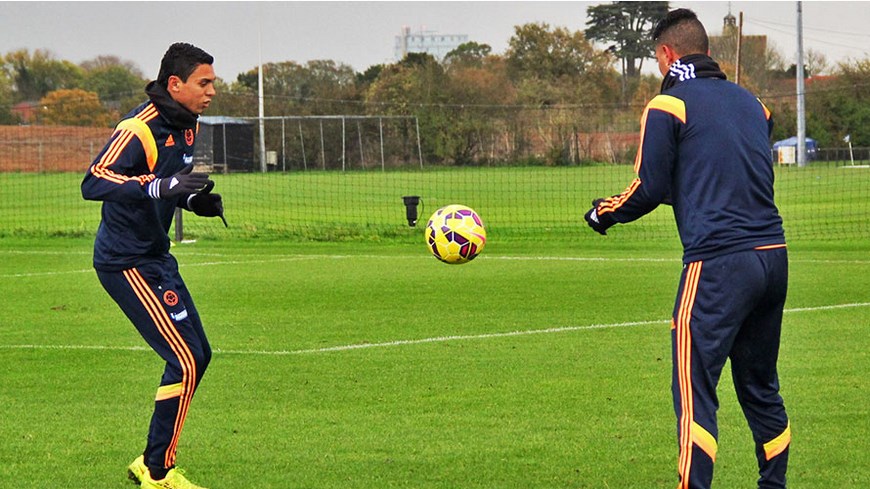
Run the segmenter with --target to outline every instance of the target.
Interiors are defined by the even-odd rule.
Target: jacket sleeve
[[[635,172],[637,176],[622,193],[603,200],[597,207],[598,216],[609,214],[616,222],[625,223],[633,221],[652,211],[662,203],[670,203],[672,175],[677,153],[677,140],[681,129],[685,122],[685,103],[676,97],[665,95],[657,95],[646,107],[641,118],[640,144],[635,161]]]
[[[764,111],[765,117],[767,121],[768,127],[768,137],[770,138],[772,135],[774,127],[774,120],[772,116],[771,112],[765,104],[759,99],[758,100],[762,107]]]
[[[127,202],[141,201],[149,198],[146,191],[147,184],[155,179],[155,175],[152,173],[156,159],[156,147],[152,147],[147,139],[134,127],[122,123],[116,130],[102,151],[89,167],[81,185],[82,197],[87,200]]]

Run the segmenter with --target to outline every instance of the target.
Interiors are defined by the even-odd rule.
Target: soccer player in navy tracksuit
[[[679,488],[710,488],[717,449],[717,384],[726,359],[730,359],[736,394],[754,438],[759,469],[758,488],[785,488],[791,430],[779,389],[777,365],[783,309],[787,287],[787,255],[783,229],[773,197],[773,171],[768,139],[773,124],[767,108],[751,93],[728,80],[708,54],[708,36],[692,10],[680,9],[671,12],[654,28],[655,53],[664,79],[661,94],[651,99],[641,118],[641,141],[635,162],[637,177],[622,194],[596,201],[584,217],[593,229],[603,235],[615,223],[628,223],[650,212],[662,203],[671,203],[684,250],[684,265],[675,304],[672,327],[673,363],[673,394],[679,444]]]
[[[101,284],[135,326],[146,341],[166,363],[157,393],[145,450],[128,468],[129,476],[144,488],[196,488],[175,467],[177,444],[195,391],[211,358],[211,350],[196,308],[171,253],[168,233],[175,210],[179,207],[203,216],[223,216],[221,195],[209,193],[214,184],[206,174],[191,172],[198,117],[208,106],[215,93],[213,57],[193,45],[177,43],[169,47],[162,59],[158,79],[145,87],[149,100],[133,110],[119,123],[109,141],[90,166],[81,186],[84,199],[102,201],[102,218],[95,241],[93,262]]]

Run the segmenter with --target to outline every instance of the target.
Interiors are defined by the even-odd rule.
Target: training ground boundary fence
[[[446,166],[420,157],[418,138],[425,144],[427,135],[421,120],[419,134],[415,119],[346,118],[343,122],[335,118],[284,118],[284,159],[274,158],[263,173],[256,165],[252,171],[236,172],[205,165],[224,199],[229,229],[218,220],[183,214],[183,238],[192,239],[392,240],[422,242],[422,229],[431,213],[441,206],[454,203],[469,205],[482,215],[491,240],[512,239],[544,240],[549,239],[586,240],[603,239],[587,228],[582,216],[594,198],[621,193],[634,176],[630,158],[616,163],[583,161],[552,166],[520,164]],[[0,237],[94,236],[100,217],[100,204],[81,199],[80,183],[89,164],[110,135],[112,129],[32,127],[0,128]],[[789,240],[841,241],[870,239],[870,150],[857,148],[820,150],[805,167],[775,163],[776,195]],[[615,226],[608,237],[643,240],[678,240],[671,209],[663,206],[633,224]],[[281,119],[271,119],[266,134],[268,151],[281,151]],[[415,211],[416,223],[408,222],[410,211]],[[347,139],[342,166],[342,139]],[[417,201],[415,210],[405,204]],[[324,137],[319,139],[322,120]],[[298,136],[301,121],[303,137]]]
[[[310,115],[306,116],[271,116],[262,118],[210,116],[201,117],[195,162],[211,171],[220,173],[247,172],[330,170],[379,169],[383,171],[409,165],[423,166],[419,119],[414,116],[368,115]]]

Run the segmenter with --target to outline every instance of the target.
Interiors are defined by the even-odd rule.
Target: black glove
[[[224,212],[222,202],[222,198],[220,194],[210,194],[211,191],[214,187],[214,181],[209,180],[204,189],[200,192],[189,196],[187,200],[187,207],[197,215],[205,217],[220,217],[226,227],[229,227],[223,215]]]
[[[597,209],[600,203],[605,200],[600,198],[592,201],[592,207],[584,216],[587,223],[592,229],[602,235],[606,235],[606,230],[610,227],[617,223],[610,213],[606,213],[602,215],[598,214]]]
[[[185,195],[202,191],[211,181],[206,173],[192,172],[194,165],[186,165],[183,169],[171,177],[165,178],[158,178],[149,183],[147,187],[148,196],[154,199],[170,199]]]

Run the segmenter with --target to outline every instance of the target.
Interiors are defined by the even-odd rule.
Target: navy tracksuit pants
[[[160,478],[174,466],[177,445],[192,398],[211,358],[211,349],[192,299],[179,273],[177,262],[170,254],[161,259],[119,272],[97,271],[101,284],[135,326],[145,340],[166,363],[163,375],[158,388],[145,451],[145,462],[155,478]]]
[[[710,488],[713,476],[713,467],[718,446],[717,411],[719,405],[716,390],[724,364],[729,358],[736,394],[754,439],[759,469],[758,488],[785,488],[791,430],[779,389],[777,366],[783,309],[786,297],[788,276],[787,252],[784,245],[729,254],[684,265],[674,310],[672,334],[673,358],[673,394],[680,451],[679,465],[680,489]]]

